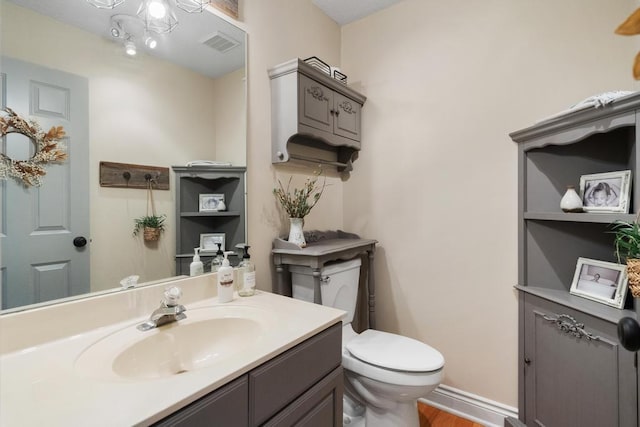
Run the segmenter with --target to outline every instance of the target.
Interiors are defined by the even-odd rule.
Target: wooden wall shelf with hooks
[[[169,179],[169,168],[162,167],[132,164],[118,163],[102,161],[100,164],[100,186],[105,187],[110,187],[140,189],[148,189],[147,181],[151,180],[153,184],[152,189],[157,190],[170,190]]]

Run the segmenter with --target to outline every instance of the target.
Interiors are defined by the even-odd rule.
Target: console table
[[[303,248],[279,238],[274,239],[272,252],[277,274],[276,293],[288,296],[292,295],[291,281],[285,279],[285,265],[287,274],[289,265],[305,266],[311,268],[314,281],[314,303],[322,304],[320,291],[321,279],[321,270],[327,262],[339,260],[348,260],[364,254],[368,256],[367,295],[369,315],[369,328],[375,328],[375,285],[373,263],[375,251],[376,240],[360,238],[354,234],[338,231],[336,232],[305,232],[305,238],[307,242],[307,247]]]

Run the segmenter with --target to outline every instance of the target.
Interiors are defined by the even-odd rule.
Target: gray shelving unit
[[[581,175],[624,170],[632,170],[631,213],[640,208],[640,183],[638,179],[640,95],[630,95],[600,108],[591,107],[553,118],[509,135],[518,145],[519,194],[518,211],[518,255],[519,269],[517,289],[519,298],[519,418],[528,425],[567,426],[638,426],[638,374],[635,354],[623,349],[616,336],[616,324],[623,316],[637,317],[633,306],[638,303],[628,294],[625,309],[617,309],[569,294],[578,256],[616,263],[609,223],[619,219],[633,222],[635,214],[599,213],[563,213],[560,209],[560,201],[568,185],[578,185]]]
[[[200,235],[206,233],[225,233],[225,250],[235,251],[235,245],[247,242],[246,227],[246,187],[245,183],[246,167],[196,166],[192,167],[172,166],[175,175],[176,191],[176,275],[189,274],[189,266],[193,257],[193,249],[200,245]],[[224,194],[225,198],[226,210],[217,212],[199,212],[199,194]],[[205,272],[214,254],[210,254],[201,254],[201,259],[205,265]],[[237,256],[229,259],[234,266],[239,260]]]

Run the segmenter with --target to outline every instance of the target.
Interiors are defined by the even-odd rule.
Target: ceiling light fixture
[[[175,0],[177,7],[184,11],[191,13],[199,13],[203,11],[206,7],[206,6],[210,4],[210,0]]]
[[[169,6],[166,0],[146,0],[141,3],[137,13],[137,15],[144,23],[146,30],[160,34],[169,33],[175,28],[178,23],[178,19],[174,12]]]
[[[124,3],[125,0],[86,0],[88,3],[98,8],[103,9],[112,9],[123,3]]]
[[[158,0],[148,0],[146,6],[147,7],[149,16],[154,19],[160,19],[164,18],[167,14],[168,5],[164,1]]]
[[[146,36],[144,42],[146,46],[150,49],[154,49],[156,48],[158,43],[156,39],[150,36]]]
[[[137,49],[135,45],[132,41],[128,40],[130,41],[125,42],[125,51],[127,55],[131,56],[135,56],[137,53]]]
[[[144,29],[145,36],[144,41],[146,46],[151,49],[157,47],[157,40],[152,38],[147,41],[148,33],[164,34],[173,31],[178,23],[178,19],[169,0],[141,0],[135,17],[129,17],[137,19],[141,22]],[[210,4],[211,0],[171,0],[177,8],[189,13],[200,13]],[[122,38],[128,40],[132,40],[132,33],[140,42],[142,36],[138,34],[134,34],[120,25],[113,25],[114,18],[126,15],[114,15],[112,18],[112,26],[110,30],[111,35],[115,38]],[[104,9],[112,9],[126,1],[124,0],[85,0],[90,4],[97,8]]]

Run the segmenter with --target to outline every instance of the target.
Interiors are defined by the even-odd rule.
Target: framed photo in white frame
[[[629,207],[631,175],[630,170],[619,171],[595,174],[582,175],[580,179],[580,194],[583,204],[583,210],[586,212],[610,212],[629,213]]]
[[[619,309],[623,308],[627,291],[627,280],[626,265],[579,257],[577,263],[570,291],[571,294],[593,300]]]
[[[220,208],[224,202],[225,198],[224,194],[199,194],[199,212],[216,212],[220,210]]]
[[[200,235],[200,253],[216,253],[218,249],[217,243],[220,243],[220,247],[223,252],[225,249],[225,233],[205,233]]]

